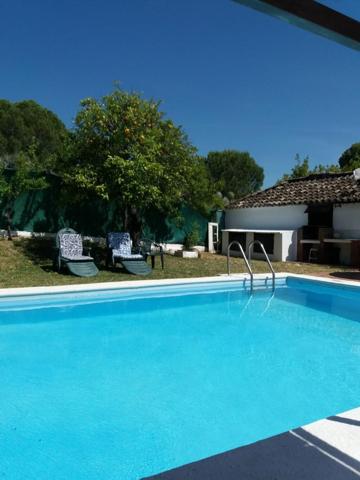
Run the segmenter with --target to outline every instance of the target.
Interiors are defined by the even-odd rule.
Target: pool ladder
[[[258,244],[262,251],[265,257],[265,259],[268,265],[272,275],[272,289],[275,290],[275,272],[265,249],[263,244],[258,240],[254,240],[249,244],[248,249],[248,259],[242,246],[239,241],[234,240],[228,245],[227,254],[227,272],[230,276],[230,250],[232,245],[237,245],[243,258],[250,277],[250,289],[252,292],[253,288],[254,275],[251,266],[251,258],[254,245]]]

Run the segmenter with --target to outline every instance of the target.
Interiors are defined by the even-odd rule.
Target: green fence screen
[[[122,229],[122,220],[116,212],[114,207],[98,199],[91,202],[78,203],[74,205],[64,202],[61,193],[61,185],[58,179],[52,177],[49,181],[50,185],[46,190],[35,190],[24,193],[15,201],[12,223],[13,229],[34,232],[48,232],[53,233],[66,226],[71,227],[85,235],[104,236],[109,231]],[[201,244],[205,244],[207,231],[207,224],[209,220],[190,208],[184,206],[182,210],[183,219],[180,223],[158,211],[154,210],[147,212],[143,219],[143,235],[161,242],[174,243],[182,243],[186,232],[190,230],[194,222],[198,225],[201,236]],[[6,228],[7,221],[4,215],[6,206],[0,203],[2,213],[1,228]]]

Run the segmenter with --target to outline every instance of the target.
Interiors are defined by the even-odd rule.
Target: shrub
[[[197,245],[198,245],[200,238],[200,233],[198,224],[195,221],[192,225],[191,229],[186,233],[184,240],[184,248],[185,250],[189,250],[193,247]]]

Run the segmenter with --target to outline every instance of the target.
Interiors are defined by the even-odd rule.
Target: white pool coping
[[[28,287],[6,288],[0,289],[0,297],[7,296],[16,296],[35,295],[61,293],[83,292],[107,290],[119,290],[124,289],[163,286],[169,286],[189,284],[225,282],[233,282],[250,278],[247,274],[234,274],[232,275],[220,275],[207,277],[185,278],[148,280],[139,280],[112,282],[90,283],[53,286]],[[260,279],[271,278],[268,274],[253,275],[255,279]],[[279,273],[275,276],[278,278],[284,278],[288,275]]]
[[[139,280],[112,282],[105,282],[51,286],[22,287],[10,288],[0,288],[0,297],[35,295],[62,293],[70,293],[111,290],[132,289],[147,287],[183,285],[189,284],[225,282],[243,281],[250,278],[248,274],[224,274],[220,275],[206,277],[184,278],[147,280]],[[321,283],[353,286],[360,289],[360,282],[340,279],[336,279],[284,272],[278,272],[275,277],[278,279],[289,277],[300,278],[315,281]],[[254,274],[254,280],[271,279],[271,274]]]
[[[120,281],[56,286],[5,288],[0,289],[0,297],[19,296],[97,291],[131,289],[160,286],[168,286],[192,284],[243,281],[250,278],[248,274],[232,274],[207,277],[149,280]],[[360,405],[359,407],[336,415],[341,420],[323,419],[302,427],[301,428],[321,441],[359,462],[360,462]],[[355,287],[360,288],[360,282],[307,275],[284,272],[275,274],[277,279],[289,277],[309,280],[324,284],[332,284]],[[315,448],[321,453],[331,458],[360,477],[360,471],[355,470],[352,466],[335,457],[325,449],[306,439],[301,437],[298,432],[290,431],[290,433],[301,438],[310,448]],[[271,279],[271,274],[256,274],[253,279],[257,280],[266,278]]]

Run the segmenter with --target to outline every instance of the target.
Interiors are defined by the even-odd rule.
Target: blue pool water
[[[275,292],[258,290],[251,296],[239,282],[135,290],[0,299],[0,478],[15,480],[120,480],[137,479],[240,446],[360,405],[360,290],[318,284],[290,278],[277,286]]]

